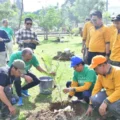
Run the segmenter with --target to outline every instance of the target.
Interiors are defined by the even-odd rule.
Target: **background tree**
[[[42,8],[44,9],[40,10],[39,15],[38,19],[39,17],[39,26],[42,27],[45,33],[44,40],[48,40],[48,32],[54,28],[54,27],[58,27],[61,22],[61,14],[60,10],[55,8],[56,7],[50,7],[46,8]]]
[[[0,4],[0,21],[3,19],[8,19],[11,27],[14,29],[16,29],[16,27],[18,24],[18,15],[19,17],[18,13],[19,11],[15,4],[11,4],[10,0],[6,1],[8,2],[4,2]]]
[[[22,20],[23,10],[24,7],[23,0],[21,0],[21,6],[19,18],[19,22],[18,29],[20,29],[21,24]]]
[[[64,18],[66,18],[66,16],[69,17],[69,18],[71,22],[75,22],[76,25],[78,25],[78,23],[84,22],[85,18],[88,17],[91,11],[96,10],[104,11],[105,9],[105,1],[103,0],[65,0],[68,2],[64,2],[66,3],[62,6],[62,9],[63,13],[62,13]]]

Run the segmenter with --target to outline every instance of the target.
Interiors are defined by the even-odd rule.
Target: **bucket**
[[[47,95],[52,93],[53,82],[53,78],[46,76],[38,78],[40,79],[40,84],[39,85],[40,89],[40,93],[43,94]]]

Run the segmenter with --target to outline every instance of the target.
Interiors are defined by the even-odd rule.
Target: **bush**
[[[73,28],[71,32],[71,34],[75,35],[73,36],[78,36],[79,34],[79,28]]]

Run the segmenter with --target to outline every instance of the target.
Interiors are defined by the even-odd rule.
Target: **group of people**
[[[40,82],[39,78],[35,77],[37,76],[35,75],[29,71],[32,66],[33,66],[40,72],[42,72],[46,74],[50,74],[54,76],[55,75],[54,71],[53,73],[47,73],[40,65],[38,60],[34,54],[33,49],[34,51],[36,47],[39,43],[39,41],[36,34],[35,33],[31,28],[33,23],[31,18],[27,18],[26,17],[24,26],[26,27],[22,28],[16,32],[16,36],[14,38],[14,33],[12,29],[8,26],[8,20],[5,19],[2,21],[3,25],[0,29],[0,109],[5,108],[6,108],[5,112],[2,112],[1,116],[8,116],[10,112],[12,115],[16,113],[16,110],[14,106],[12,105],[14,105],[11,100],[12,98],[9,99],[7,95],[9,94],[7,93],[12,93],[12,84],[14,84],[16,91],[18,97],[13,98],[16,100],[17,106],[22,106],[23,104],[23,102],[22,95],[27,96],[25,97],[29,96],[28,89],[33,87],[39,84]],[[19,50],[15,52],[13,52],[13,43],[15,43],[15,39],[17,44],[18,42]],[[24,86],[21,86],[21,78],[24,78],[26,83]],[[8,52],[9,54],[6,53]],[[7,90],[6,88],[7,86]],[[8,88],[9,86],[9,90]],[[4,108],[3,106],[4,104]]]
[[[90,14],[90,21],[87,21],[84,26],[82,35],[83,39],[82,51],[83,55],[83,60],[81,57],[77,56],[73,56],[71,59],[71,65],[74,69],[73,80],[66,83],[66,88],[62,91],[65,93],[69,93],[68,98],[69,101],[73,96],[75,96],[79,99],[76,101],[85,101],[89,106],[87,111],[86,112],[86,116],[91,116],[93,111],[98,111],[99,115],[97,120],[102,120],[106,119],[110,117],[113,120],[120,120],[120,106],[119,108],[120,102],[120,15],[118,15],[112,19],[113,24],[111,26],[107,26],[103,24],[102,17],[102,13],[99,11],[94,11],[94,12]]]
[[[73,56],[71,59],[71,67],[74,68],[73,80],[66,83],[66,88],[62,90],[65,93],[69,93],[68,100],[72,99],[73,96],[76,96],[80,101],[83,100],[89,105],[87,112],[86,110],[86,115],[91,115],[92,111],[97,110],[100,115],[100,119],[106,119],[106,117],[113,117],[113,119],[120,119],[120,107],[119,109],[120,101],[120,79],[119,81],[120,73],[120,47],[119,43],[120,37],[120,15],[118,15],[112,19],[113,24],[110,26],[104,26],[102,19],[102,13],[99,11],[94,11],[90,16],[90,21],[87,21],[84,26],[82,35],[83,39],[82,51],[84,56],[83,55],[83,59],[78,56]],[[12,29],[8,25],[8,20],[5,19],[2,21],[3,25],[0,29],[0,104],[3,103],[5,104],[10,114],[15,114],[16,110],[12,103],[8,98],[6,94],[5,88],[9,86],[11,91],[12,84],[14,84],[18,98],[17,106],[23,105],[22,95],[29,96],[28,89],[33,87],[39,84],[40,80],[34,74],[29,71],[33,65],[39,72],[43,72],[48,74],[40,65],[33,51],[39,43],[37,36],[33,30],[31,29],[33,22],[31,18],[26,18],[24,22],[25,27],[17,31],[16,35],[14,38],[14,33]],[[19,47],[19,51],[13,53],[12,46],[15,42],[15,38],[17,43]],[[21,86],[21,77],[25,79],[26,83],[24,86]],[[51,75],[56,75],[52,71]]]

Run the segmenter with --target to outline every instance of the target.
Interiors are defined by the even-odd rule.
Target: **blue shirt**
[[[0,52],[4,52],[6,50],[5,45],[5,43],[10,41],[10,40],[7,34],[4,30],[0,30],[0,38],[4,39],[2,40],[4,41],[0,41]]]

